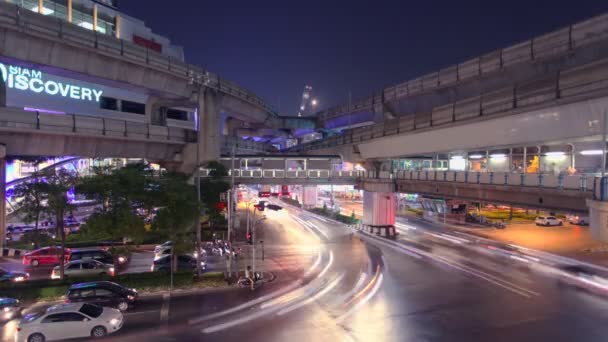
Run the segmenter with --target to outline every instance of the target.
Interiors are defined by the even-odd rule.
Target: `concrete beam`
[[[573,190],[565,190],[549,189],[520,186],[507,186],[472,184],[449,182],[421,181],[417,180],[404,180],[400,179],[396,181],[397,191],[405,193],[416,193],[430,196],[446,198],[454,198],[522,206],[547,209],[582,212],[587,212],[586,199],[591,198],[593,193]]]

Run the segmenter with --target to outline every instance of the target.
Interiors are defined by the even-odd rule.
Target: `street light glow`
[[[579,153],[582,155],[602,155],[603,151],[601,150],[584,150]]]
[[[312,106],[316,106],[318,103],[317,99],[312,99]]]

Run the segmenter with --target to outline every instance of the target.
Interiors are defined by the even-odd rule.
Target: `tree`
[[[34,247],[38,249],[40,240],[39,235],[39,223],[41,215],[45,210],[44,202],[46,201],[45,194],[41,190],[41,182],[39,170],[39,165],[52,158],[41,156],[9,156],[6,161],[12,161],[19,160],[25,162],[32,163],[35,169],[29,181],[18,184],[13,189],[13,197],[22,199],[21,206],[21,211],[25,223],[34,223],[34,230],[33,237]]]
[[[94,175],[83,179],[76,189],[78,193],[82,194],[89,198],[97,199],[102,203],[102,207],[90,216],[86,223],[82,228],[82,233],[85,237],[97,240],[107,239],[113,241],[128,238],[137,244],[141,242],[145,235],[145,227],[143,219],[137,215],[134,208],[141,207],[151,208],[157,201],[154,195],[157,191],[155,181],[147,170],[145,164],[136,164],[113,170],[107,167],[95,168]]]
[[[173,242],[172,249],[172,271],[175,267],[176,260],[177,255],[188,253],[194,249],[194,241],[193,237],[195,232],[193,228],[197,217],[200,213],[200,208],[198,203],[196,190],[195,186],[188,184],[188,176],[180,173],[168,173],[159,178],[155,197],[162,205],[155,218],[152,227],[157,230],[165,233],[169,240]],[[199,264],[196,268],[200,268]]]
[[[20,211],[23,216],[23,221],[26,223],[34,223],[34,229],[33,236],[34,248],[39,248],[39,223],[41,215],[46,209],[44,204],[46,201],[46,194],[43,189],[44,184],[40,180],[38,172],[34,172],[33,177],[30,181],[21,183],[17,185],[13,188],[13,197],[17,198],[21,198],[21,206]]]
[[[45,182],[41,183],[43,192],[45,193],[48,200],[47,212],[55,217],[57,232],[58,230],[61,242],[60,269],[60,278],[64,279],[65,249],[66,235],[64,225],[64,217],[66,213],[71,211],[73,207],[69,202],[67,194],[70,189],[77,185],[78,178],[75,173],[62,169],[54,171],[45,172]]]
[[[223,180],[228,174],[224,165],[216,161],[210,161],[206,167],[211,170],[210,172],[210,177],[206,179],[201,179],[200,185],[201,193],[201,205],[205,208],[209,218],[209,225],[212,227],[225,224],[225,218],[223,214],[223,209],[220,209],[217,204],[220,200],[220,195],[227,192],[230,188],[230,184]]]

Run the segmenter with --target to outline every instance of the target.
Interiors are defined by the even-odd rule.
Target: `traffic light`
[[[252,235],[249,231],[248,233],[247,231],[246,238],[248,244],[252,244]]]

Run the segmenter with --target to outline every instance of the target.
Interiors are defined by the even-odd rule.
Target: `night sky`
[[[512,44],[603,13],[608,12],[608,1],[601,0],[553,1],[406,1],[344,1],[340,0],[310,1],[239,1],[174,0],[170,1],[124,0],[119,2],[121,10],[144,21],[157,33],[169,37],[174,43],[184,47],[187,61],[201,66],[250,89],[266,99],[285,115],[296,115],[304,85],[309,83],[313,88],[313,96],[319,99],[321,109],[347,102],[349,89],[355,99],[383,88]]]

